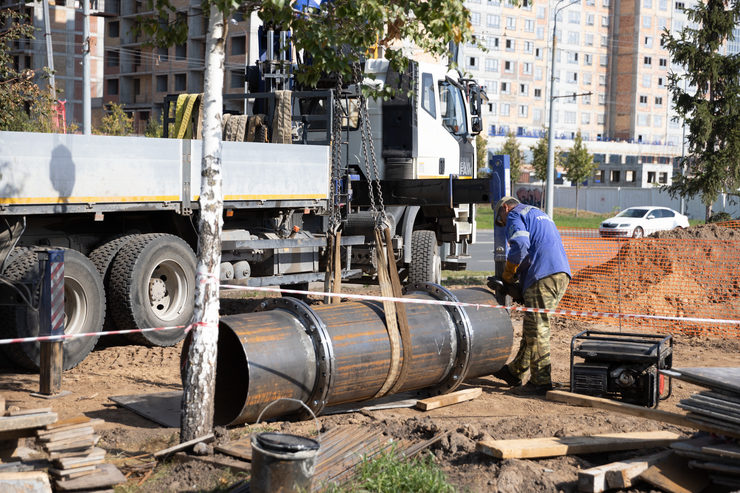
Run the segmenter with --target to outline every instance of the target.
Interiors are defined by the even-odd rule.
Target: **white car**
[[[643,206],[645,207],[631,207],[622,211],[614,217],[605,220],[600,224],[599,233],[601,237],[628,237],[639,238],[657,231],[689,227],[688,217],[669,208],[661,207]]]

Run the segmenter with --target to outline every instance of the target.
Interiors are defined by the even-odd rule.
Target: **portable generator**
[[[659,371],[665,369],[670,369],[672,364],[673,340],[670,335],[661,335],[630,333],[618,333],[587,330],[573,336],[571,343],[570,366],[570,384],[571,392],[620,400],[625,402],[648,407],[657,407],[660,400],[666,400],[671,395],[671,381],[668,377],[668,389],[664,396],[665,378]],[[583,360],[576,363],[576,358]]]

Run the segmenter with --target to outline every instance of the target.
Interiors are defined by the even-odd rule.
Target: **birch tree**
[[[239,8],[249,13],[257,9],[265,25],[293,32],[292,41],[304,60],[310,57],[310,64],[300,64],[295,76],[304,87],[315,86],[323,74],[341,74],[345,81],[352,80],[353,66],[374,46],[378,46],[397,69],[403,68],[406,59],[402,39],[433,55],[445,55],[449,42],[462,43],[473,41],[469,12],[460,0],[411,0],[403,3],[392,0],[336,0],[321,3],[318,8],[309,8],[306,1],[269,0],[246,2],[231,0],[204,0],[202,5],[209,18],[206,40],[206,56],[204,82],[203,146],[198,228],[199,232],[194,314],[182,405],[181,442],[196,438],[211,432],[213,424],[219,305],[218,290],[223,205],[221,169],[221,121],[223,101],[224,49],[228,25],[223,21]],[[139,28],[153,36],[153,41],[160,46],[183,43],[187,34],[186,17],[177,14],[177,10],[166,0],[157,0],[154,6],[159,16],[140,20]],[[163,26],[162,19],[173,21]]]

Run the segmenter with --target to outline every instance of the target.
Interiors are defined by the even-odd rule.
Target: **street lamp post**
[[[556,41],[557,25],[557,18],[560,11],[580,1],[581,0],[572,0],[564,6],[559,5],[566,0],[558,0],[555,5],[554,12],[554,21],[552,39],[551,68],[550,89],[550,100],[548,136],[548,150],[547,169],[546,208],[546,212],[552,219],[554,212],[554,143],[553,145],[554,133],[553,127],[554,119],[554,106],[556,98],[554,94],[555,84]]]

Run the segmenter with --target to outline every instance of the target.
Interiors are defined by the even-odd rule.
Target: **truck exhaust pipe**
[[[372,301],[351,302],[313,307],[299,300],[287,297],[265,300],[256,312],[221,317],[219,329],[214,425],[253,423],[268,404],[281,398],[299,399],[318,415],[326,406],[371,399],[382,387],[389,371],[391,350],[381,303]],[[512,349],[513,327],[507,311],[501,308],[484,308],[413,303],[406,306],[412,346],[412,357],[406,379],[398,392],[418,390],[427,395],[436,395],[454,391],[465,379],[488,375],[503,367]],[[451,291],[437,284],[419,283],[406,287],[406,297],[432,302],[443,301],[490,305],[495,303],[494,294],[483,288],[470,288]],[[303,407],[294,401],[283,400],[269,407],[262,419],[300,413]],[[188,357],[189,336],[182,352],[183,363]]]

